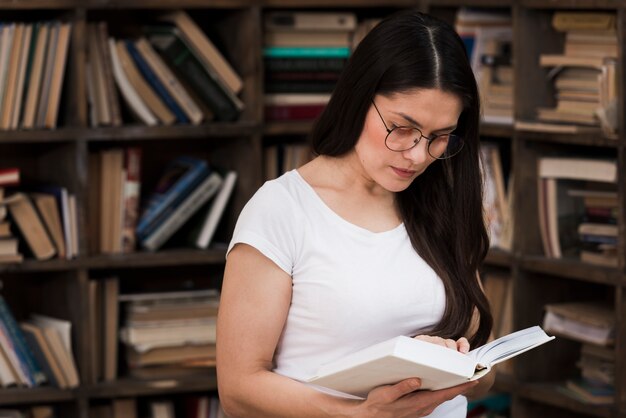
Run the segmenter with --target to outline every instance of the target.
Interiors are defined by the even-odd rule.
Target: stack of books
[[[308,162],[313,158],[313,154],[309,145],[305,143],[282,143],[269,145],[264,148],[264,171],[266,180],[274,179],[284,173],[297,168]]]
[[[335,12],[304,12],[287,11],[267,13],[264,20],[264,47],[263,51],[265,67],[265,120],[311,120],[316,118],[324,108],[337,81],[351,50],[352,36],[357,27],[357,19],[353,13]]]
[[[590,301],[588,302],[568,302],[547,304],[545,307],[546,313],[544,317],[543,327],[547,331],[571,339],[585,343],[589,343],[601,346],[612,346],[615,341],[615,316],[612,307],[600,301]]]
[[[86,66],[91,126],[117,126],[123,123],[122,111],[117,94],[118,90],[134,118],[148,125],[170,125],[175,123],[196,125],[206,121],[233,121],[237,119],[245,106],[238,96],[244,86],[241,78],[193,19],[183,10],[160,15],[156,23],[144,26],[143,35],[136,38],[117,39],[110,37],[107,22],[89,23],[87,33],[88,53]]]
[[[54,407],[45,405],[36,406],[18,409],[3,409],[2,412],[4,417],[11,418],[54,418],[58,415],[56,415]]]
[[[565,387],[567,393],[580,400],[587,403],[598,404],[611,404],[614,402],[615,388],[615,352],[613,348],[603,347],[586,343],[582,345],[580,358],[577,365],[581,372],[580,377],[567,380]]]
[[[119,299],[123,306],[124,321],[120,333],[122,342],[126,345],[126,360],[131,375],[138,377],[149,377],[195,373],[215,365],[216,320],[219,303],[219,292],[213,289],[203,290],[152,293],[130,294],[120,295]]]
[[[45,260],[55,257],[70,259],[79,255],[76,203],[75,195],[70,193],[65,187],[50,185],[29,185],[22,188],[12,190],[9,194],[3,186],[15,186],[19,181],[20,172],[17,168],[0,170],[0,263],[22,262],[23,256],[20,249],[25,250],[37,260]]]
[[[617,95],[616,65],[618,53],[618,46],[615,15],[611,13],[556,12],[553,17],[552,26],[557,31],[564,32],[565,36],[563,54],[541,54],[540,65],[551,69],[549,74],[554,84],[556,107],[541,107],[537,109],[537,116],[540,121],[595,126],[601,126],[609,136],[615,135],[617,127],[616,109]]]
[[[583,200],[584,214],[578,228],[578,232],[581,245],[580,257],[582,261],[609,267],[618,267],[618,203],[617,192],[612,191],[569,189],[569,195]]]
[[[478,84],[480,93],[483,121],[488,123],[513,124],[513,91],[512,42],[512,21],[510,13],[490,10],[478,10],[461,6],[456,14],[455,28],[465,43]]]
[[[8,214],[7,207],[4,200],[5,194],[5,187],[18,185],[20,180],[20,170],[17,168],[0,169],[0,264],[17,263],[23,261],[23,256],[18,249],[18,239],[13,234],[11,227],[11,222],[8,218]]]
[[[607,223],[603,224],[598,222],[600,218],[591,216],[587,207],[599,204],[598,200],[603,196],[601,205],[617,205],[616,199],[609,198],[615,195],[618,171],[616,160],[567,157],[541,157],[538,162],[538,215],[541,238],[545,256],[549,258],[561,258],[565,255],[572,257],[579,257],[587,261],[609,265],[615,262],[617,249],[616,226],[608,224],[611,218],[604,218]]]

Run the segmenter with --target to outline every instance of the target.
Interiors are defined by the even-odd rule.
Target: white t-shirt
[[[403,223],[390,231],[375,233],[346,221],[330,209],[295,169],[274,180],[266,182],[245,206],[239,218],[228,251],[237,243],[245,243],[257,249],[292,277],[293,293],[287,319],[275,355],[275,373],[300,381],[305,381],[314,375],[319,366],[370,345],[400,335],[413,335],[427,333],[442,317],[445,307],[445,291],[440,278],[414,250]],[[466,416],[467,403],[464,397],[460,396],[438,407],[431,417],[461,418]]]

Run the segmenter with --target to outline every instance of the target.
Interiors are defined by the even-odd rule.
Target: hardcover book
[[[552,340],[556,338],[547,335],[538,325],[499,338],[473,350],[466,354],[435,344],[404,336],[399,336],[368,347],[322,366],[308,382],[317,385],[359,397],[364,397],[375,387],[397,383],[405,379],[417,377],[422,381],[421,389],[432,390],[444,389],[478,379],[489,373],[493,366]]]

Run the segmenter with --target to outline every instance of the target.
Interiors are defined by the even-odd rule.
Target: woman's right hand
[[[421,384],[420,379],[410,378],[393,385],[378,387],[369,393],[367,399],[360,404],[358,412],[356,416],[361,417],[392,418],[412,418],[428,416],[440,404],[468,391],[478,384],[478,380],[449,388],[433,391],[419,391]]]

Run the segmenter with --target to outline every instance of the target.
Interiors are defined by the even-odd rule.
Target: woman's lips
[[[399,168],[393,167],[391,167],[395,174],[403,178],[410,178],[414,176],[416,172],[415,170],[407,170]]]

